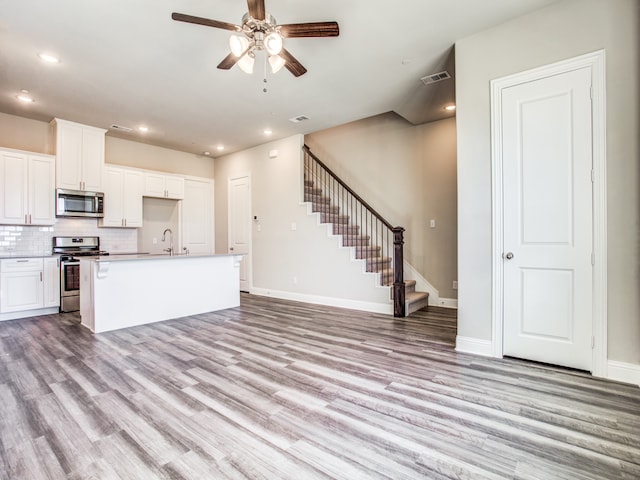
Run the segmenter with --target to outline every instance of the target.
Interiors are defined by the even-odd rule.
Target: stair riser
[[[367,264],[366,269],[367,272],[378,272],[390,268],[391,261],[387,259],[387,260],[381,258],[379,259],[367,260]]]
[[[369,246],[370,242],[370,239],[366,237],[359,237],[343,236],[343,246],[355,247],[362,246]]]
[[[338,215],[330,213],[321,213],[320,220],[321,223],[347,224],[349,223],[349,217],[345,215]]]
[[[304,199],[307,202],[311,202],[319,204],[330,204],[331,201],[329,197],[325,197],[320,195],[305,194]]]
[[[356,235],[360,232],[360,227],[356,225],[334,224],[333,230],[333,234],[350,235]]]
[[[372,258],[379,257],[382,249],[380,247],[372,246],[374,247],[365,246],[367,247],[358,246],[356,249],[356,258]]]
[[[305,195],[320,195],[322,194],[322,190],[323,189],[310,186],[305,186]]]
[[[339,212],[339,207],[326,204],[321,204],[313,203],[312,206],[312,212],[324,213],[333,214],[338,214]]]

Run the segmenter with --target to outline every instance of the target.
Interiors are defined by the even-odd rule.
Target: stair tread
[[[422,299],[430,297],[428,292],[411,292],[405,294],[405,302],[415,302]]]

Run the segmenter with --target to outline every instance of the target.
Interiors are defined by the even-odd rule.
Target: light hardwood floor
[[[515,360],[494,360],[454,352],[456,320],[447,310],[420,311],[405,319],[244,295],[238,308],[96,335],[79,326],[77,313],[0,322],[0,478],[9,479],[383,479],[640,479],[640,388],[596,379],[586,374]]]

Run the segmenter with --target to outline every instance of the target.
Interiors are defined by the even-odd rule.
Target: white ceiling
[[[266,9],[280,24],[337,20],[341,29],[339,38],[308,38],[286,39],[285,46],[309,71],[297,79],[285,69],[274,75],[268,74],[267,93],[263,93],[263,62],[259,55],[252,77],[235,67],[227,71],[215,68],[228,53],[229,31],[171,20],[172,11],[239,24],[247,9],[246,0],[0,0],[0,112],[46,121],[56,117],[105,128],[115,124],[131,127],[149,126],[148,134],[108,132],[112,135],[199,154],[207,150],[217,157],[216,145],[225,144],[225,154],[267,142],[263,129],[272,128],[272,139],[312,132],[393,110],[417,124],[441,116],[444,104],[453,100],[453,80],[445,92],[435,96],[419,79],[446,68],[454,41],[556,1],[543,0],[266,0]],[[44,64],[37,56],[45,50],[61,57],[59,65]],[[15,99],[21,89],[27,89],[36,101],[26,106]],[[305,115],[309,120],[295,124],[289,118]]]

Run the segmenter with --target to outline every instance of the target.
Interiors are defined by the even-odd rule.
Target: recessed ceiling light
[[[50,63],[55,64],[60,62],[59,58],[51,54],[42,52],[44,53],[39,53],[39,58],[43,61],[47,63]]]
[[[20,94],[15,97],[20,101],[24,103],[33,103],[34,101],[34,100],[31,96],[27,95],[24,93]]]
[[[271,135],[273,133],[271,129],[266,129],[262,132],[266,135]]]
[[[149,130],[149,128],[145,126],[139,126],[138,129],[141,133],[147,133]]]
[[[454,111],[456,108],[456,106],[454,105],[448,105],[444,107],[445,110],[450,111]]]
[[[211,154],[209,151],[205,151],[204,150],[203,155],[208,156],[212,155]]]
[[[224,145],[219,145],[215,148],[219,151],[223,151],[225,149]]]

